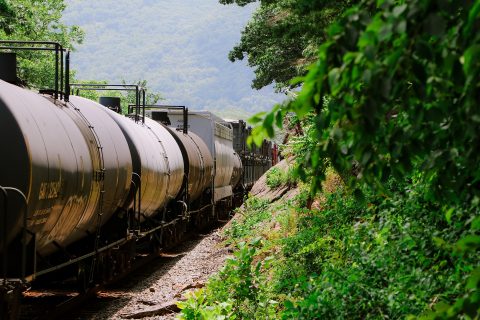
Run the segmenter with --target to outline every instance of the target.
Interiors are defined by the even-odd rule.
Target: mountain
[[[63,19],[68,24],[80,25],[86,32],[85,42],[72,54],[72,67],[77,70],[77,78],[87,80],[107,80],[111,83],[119,83],[123,79],[130,82],[146,79],[151,90],[161,93],[166,100],[161,103],[179,104],[186,105],[193,109],[217,110],[225,116],[232,115],[237,118],[271,108],[274,104],[283,100],[284,96],[275,93],[271,87],[257,91],[251,88],[251,82],[254,76],[252,70],[243,62],[230,62],[227,57],[230,49],[239,41],[242,30],[256,8],[253,4],[242,8],[233,5],[223,6],[216,0],[184,0],[180,1],[154,0],[66,0],[67,6]]]

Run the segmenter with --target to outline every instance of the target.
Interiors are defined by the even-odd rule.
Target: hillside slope
[[[64,22],[81,26],[86,32],[86,39],[72,57],[72,64],[81,79],[107,80],[114,82],[147,79],[150,87],[164,96],[167,103],[184,104],[194,109],[233,110],[237,117],[270,108],[274,103],[282,100],[283,96],[273,93],[271,87],[257,92],[250,87],[253,73],[244,63],[231,63],[227,57],[229,51],[240,38],[240,33],[255,8],[251,5],[244,8],[220,5],[217,0],[154,1],[150,0],[105,0],[101,1],[85,0],[67,0],[68,7],[64,15]]]
[[[339,175],[331,170],[327,171],[322,193],[313,202],[309,201],[308,185],[288,180],[286,163],[280,163],[256,183],[249,198],[237,213],[226,232],[226,243],[233,248],[233,257],[228,259],[218,274],[211,277],[205,288],[185,294],[186,301],[177,303],[182,308],[181,319],[225,317],[240,319],[393,319],[408,318],[410,314],[420,316],[432,311],[436,302],[460,295],[468,272],[464,261],[478,266],[478,259],[474,256],[460,258],[449,254],[445,240],[456,236],[457,229],[453,224],[447,227],[435,214],[430,214],[431,208],[418,192],[419,188],[399,180],[389,185],[388,196],[368,194],[362,199],[356,198],[343,183]],[[432,239],[431,234],[442,225],[444,230]],[[467,305],[473,313],[478,304]]]

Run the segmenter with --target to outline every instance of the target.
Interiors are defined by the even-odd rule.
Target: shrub
[[[362,201],[347,194],[333,194],[329,197],[324,211],[302,217],[298,224],[298,234],[284,240],[283,253],[287,260],[277,274],[277,290],[291,297],[285,303],[284,319],[349,318],[357,319],[372,318],[403,318],[410,314],[419,315],[429,312],[436,303],[443,301],[443,305],[451,303],[462,294],[464,285],[474,286],[474,280],[467,275],[480,264],[475,254],[465,251],[463,256],[452,254],[450,244],[454,244],[465,234],[470,232],[464,223],[448,223],[437,213],[443,208],[424,197],[423,185],[392,181],[388,184],[397,192],[389,197],[373,195],[364,190],[367,195]],[[464,221],[471,213],[459,206],[456,210],[458,222]],[[473,297],[469,295],[464,305],[472,305]],[[286,277],[295,280],[285,281]]]
[[[296,183],[296,177],[294,171],[294,169],[290,168],[286,171],[283,170],[277,167],[274,167],[267,171],[266,176],[266,183],[269,188],[273,189],[277,188],[281,186],[294,186]]]

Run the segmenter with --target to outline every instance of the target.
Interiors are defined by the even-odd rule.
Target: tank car
[[[55,101],[48,95],[40,95],[0,80],[0,148],[5,151],[0,158],[0,185],[13,187],[21,190],[27,199],[27,225],[29,232],[35,235],[35,244],[37,253],[43,256],[65,247],[88,234],[95,233],[97,228],[111,217],[115,211],[128,205],[126,198],[130,188],[132,172],[132,160],[127,142],[120,129],[105,108],[98,107],[97,103],[84,99],[73,99],[72,104]],[[12,213],[8,218],[7,244],[18,235],[22,222],[22,215]],[[21,212],[18,198],[11,196],[8,202],[10,207],[7,212]]]
[[[191,204],[198,200],[204,191],[210,187],[212,183],[214,174],[213,169],[213,158],[206,144],[199,136],[192,132],[187,132],[183,130],[175,130],[168,128],[176,140],[179,147],[180,147],[184,162],[185,185],[184,189],[188,195],[188,203]],[[147,120],[153,122],[153,120]]]

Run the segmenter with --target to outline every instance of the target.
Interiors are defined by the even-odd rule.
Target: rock
[[[175,295],[175,298],[177,298],[181,297],[182,293],[190,289],[197,289],[201,288],[205,286],[205,282],[199,281],[201,282],[192,283],[185,286]]]
[[[145,310],[143,311],[131,314],[127,314],[121,315],[122,318],[127,319],[139,319],[147,317],[160,316],[172,313],[176,313],[180,311],[180,310],[177,305],[177,301],[170,301],[157,308]]]
[[[150,287],[149,290],[151,292],[155,292],[155,289],[152,287]]]
[[[285,185],[280,186],[274,189],[270,189],[266,183],[266,173],[261,177],[260,177],[252,188],[250,194],[259,198],[268,199],[271,203],[279,199],[283,196],[290,190],[291,190],[291,186]],[[289,167],[289,162],[285,159],[278,163],[275,167],[283,171],[287,171]]]
[[[150,306],[154,306],[156,303],[152,301],[142,300],[138,300],[138,304],[139,303]]]
[[[286,200],[290,200],[292,199],[300,193],[298,192],[300,192],[298,188],[295,188],[290,190],[283,195],[283,199]]]

